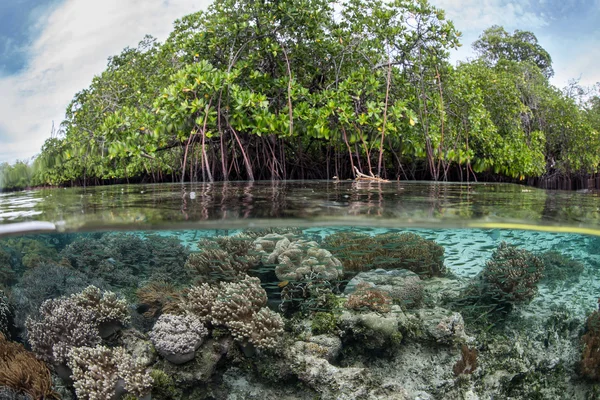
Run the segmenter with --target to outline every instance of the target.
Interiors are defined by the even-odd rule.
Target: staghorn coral
[[[261,261],[265,264],[276,264],[275,272],[279,280],[287,281],[325,280],[330,281],[339,279],[343,277],[343,267],[341,262],[328,251],[319,247],[318,243],[301,239],[297,240],[292,240],[287,236],[272,234],[256,239],[254,243],[256,252],[261,255]]]
[[[140,397],[149,393],[152,385],[152,377],[122,348],[111,349],[104,346],[84,347],[72,348],[69,353],[69,360],[68,365],[72,371],[73,383],[78,399],[103,400],[120,397],[126,393]]]
[[[453,369],[454,376],[458,376],[464,374],[472,374],[477,368],[477,357],[478,353],[476,349],[470,349],[467,345],[463,344],[461,348],[461,358],[454,364]]]
[[[22,266],[26,268],[34,268],[45,262],[53,262],[58,261],[59,257],[55,248],[37,237],[24,237],[3,239],[1,243],[12,251],[15,263],[14,267],[18,269]]]
[[[4,335],[0,334],[0,386],[8,387],[18,393],[23,393],[28,395],[35,399],[61,399],[52,389],[52,382],[50,372],[43,362],[35,358],[34,354],[26,350],[23,345],[7,341]]]
[[[345,306],[350,309],[357,310],[366,310],[364,309],[385,313],[391,311],[392,299],[388,293],[373,287],[368,283],[363,282],[356,285],[356,291],[349,296]]]
[[[158,353],[168,361],[175,364],[181,364],[193,359],[197,348],[202,344],[204,337],[208,336],[208,331],[199,319],[191,314],[183,316],[168,314],[163,314],[158,319],[150,333],[150,337]]]
[[[446,270],[444,266],[444,248],[433,241],[424,238],[414,233],[407,232],[403,233],[387,233],[374,236],[376,246],[374,250],[377,254],[373,261],[375,268],[392,269],[407,269],[418,274],[422,277],[427,277],[442,276],[446,274]]]
[[[81,292],[70,296],[46,301],[40,307],[40,319],[36,320],[29,318],[26,322],[29,341],[33,350],[42,360],[56,365],[65,363],[69,352],[73,347],[92,346],[100,343],[107,326],[111,326],[111,333],[115,324],[119,325],[128,321],[129,317],[125,301],[118,299],[113,292],[102,292],[94,286],[90,286]]]
[[[273,350],[278,347],[280,338],[283,334],[284,323],[282,317],[278,314],[267,308],[262,308],[253,315],[250,323],[245,330],[235,330],[233,333],[234,339],[240,340],[244,337],[248,338],[248,342],[258,349],[269,350]]]
[[[155,318],[161,315],[163,312],[168,313],[177,313],[179,310],[179,302],[181,298],[181,293],[173,284],[163,281],[152,281],[140,288],[136,291],[136,295],[141,305],[147,306],[147,310],[142,314],[148,318]]]
[[[483,281],[486,295],[501,302],[507,302],[511,303],[526,302],[532,299],[537,292],[537,284],[543,276],[544,266],[543,261],[528,251],[502,242],[493,254],[491,259],[487,262],[481,277]]]

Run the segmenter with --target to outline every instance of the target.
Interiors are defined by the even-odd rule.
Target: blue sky
[[[49,136],[53,121],[58,125],[64,116],[65,108],[75,93],[88,86],[93,76],[104,69],[108,57],[119,53],[125,46],[134,46],[148,33],[162,40],[166,38],[175,19],[208,6],[211,0],[0,0],[0,162],[31,158],[38,152],[45,139]],[[463,60],[473,56],[471,45],[484,29],[494,24],[502,25],[509,31],[516,29],[533,31],[553,58],[555,74],[553,84],[563,88],[571,78],[579,78],[583,84],[592,85],[600,80],[600,0],[429,0],[435,5],[445,10],[447,16],[463,34],[462,47],[452,54],[452,61]]]

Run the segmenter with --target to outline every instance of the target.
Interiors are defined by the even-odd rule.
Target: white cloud
[[[29,49],[29,64],[21,74],[0,78],[0,162],[30,157],[38,152],[43,142],[49,135],[53,119],[57,126],[63,118],[65,109],[75,93],[88,86],[94,75],[102,72],[109,56],[117,54],[126,46],[135,46],[148,33],[162,40],[166,39],[175,19],[207,7],[211,0],[106,0],[100,1],[66,0],[35,26],[42,27],[38,36]]]

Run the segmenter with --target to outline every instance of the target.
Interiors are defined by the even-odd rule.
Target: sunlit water
[[[32,365],[32,358],[10,358],[6,341],[1,342],[0,398],[59,398],[248,399],[598,399],[597,380],[600,376],[600,328],[596,327],[600,279],[599,197],[596,193],[547,192],[515,185],[442,185],[395,182],[387,184],[272,182],[185,186],[177,185],[126,186],[51,190],[0,194],[0,287],[0,329],[10,341],[21,343],[51,371],[51,378],[36,369],[34,381],[16,383],[2,374],[8,365]],[[125,357],[130,368],[115,360]]]

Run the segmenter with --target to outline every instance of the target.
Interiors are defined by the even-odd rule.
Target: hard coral
[[[30,396],[34,399],[58,399],[60,398],[52,389],[52,382],[50,372],[44,363],[36,358],[34,354],[28,351],[20,344],[7,341],[4,335],[0,334],[0,386],[8,387],[19,393],[24,393]]]
[[[356,291],[349,296],[345,306],[350,309],[359,310],[366,310],[364,309],[385,313],[391,311],[392,299],[387,292],[372,287],[368,283],[364,282],[357,285]]]
[[[149,393],[152,385],[152,379],[149,374],[144,371],[123,348],[110,349],[104,346],[82,347],[71,349],[68,356],[69,360],[68,364],[72,371],[73,383],[78,399],[103,400],[120,397],[126,393],[140,397]]]
[[[502,242],[487,263],[482,273],[482,277],[487,295],[500,301],[512,303],[525,302],[531,300],[537,292],[537,284],[543,275],[544,265],[540,259],[528,251]]]
[[[197,317],[191,315],[181,316],[169,314],[163,314],[158,319],[150,333],[150,337],[158,353],[170,362],[177,364],[181,364],[193,359],[197,348],[201,345],[204,338],[208,335],[208,331]]]

